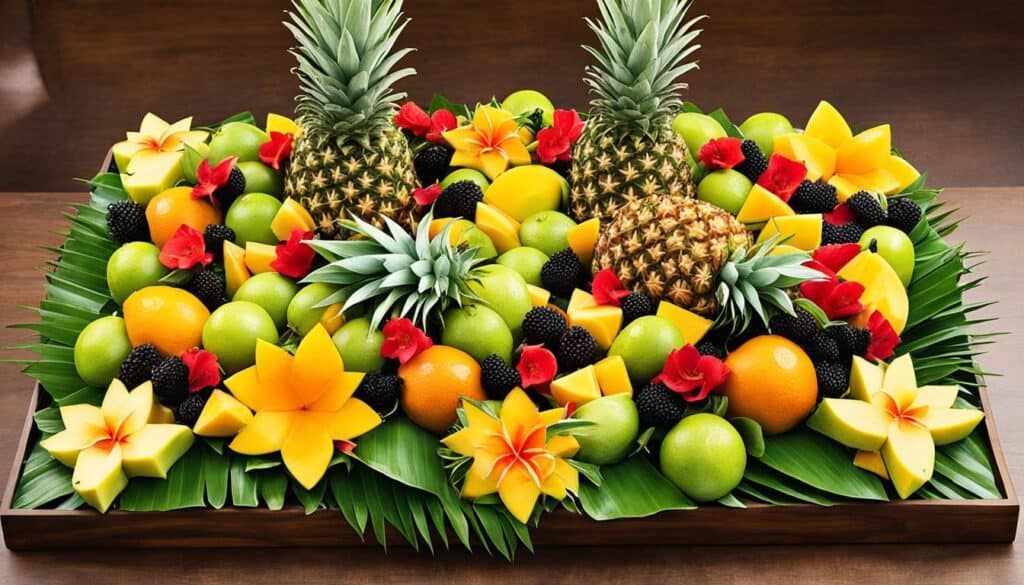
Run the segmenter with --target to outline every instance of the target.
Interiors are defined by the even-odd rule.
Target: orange
[[[472,399],[485,400],[486,396],[481,384],[481,369],[477,362],[468,354],[458,349],[447,346],[435,345],[420,353],[399,368],[398,374],[402,381],[401,405],[406,414],[418,425],[437,434],[443,433],[457,421],[456,411],[460,404],[460,397],[465,396]]]
[[[165,286],[150,286],[139,290],[129,296],[123,304],[124,319],[129,339],[134,347],[151,342],[163,355],[178,356],[185,351],[201,344],[202,330],[210,314],[209,310],[193,295],[181,289]]]
[[[162,192],[154,197],[146,207],[146,216],[153,243],[162,248],[165,242],[169,240],[182,224],[186,224],[202,233],[207,225],[222,223],[223,218],[222,213],[211,204],[208,199],[202,199],[191,197],[191,187],[175,187]]]
[[[749,417],[760,424],[765,434],[771,435],[783,433],[793,428],[809,415],[816,405],[818,392],[816,376],[812,361],[800,347],[783,337],[772,335],[754,337],[729,354],[725,362],[731,371],[723,387],[723,394],[728,397],[728,417]]]

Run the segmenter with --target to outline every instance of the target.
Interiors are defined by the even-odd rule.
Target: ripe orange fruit
[[[460,396],[478,400],[487,399],[481,384],[481,369],[477,362],[467,353],[449,346],[435,345],[421,352],[399,368],[398,374],[402,381],[401,406],[411,420],[420,426],[435,433],[440,434],[447,430],[457,419],[456,410],[460,405]]]
[[[169,356],[178,356],[185,351],[201,344],[203,327],[210,316],[209,310],[193,295],[181,289],[165,286],[149,286],[132,293],[125,301],[122,308],[128,336],[133,346],[151,343],[162,353]]]
[[[146,216],[153,243],[162,248],[165,242],[169,240],[182,224],[186,224],[202,233],[208,224],[220,224],[223,220],[223,214],[207,200],[191,197],[191,187],[175,187],[162,192],[154,197],[146,207]]]
[[[799,346],[785,338],[774,335],[763,335],[751,339],[729,354],[725,361],[731,372],[723,386],[723,394],[728,397],[728,417],[748,417],[758,422],[765,433],[771,435],[783,433],[793,428],[811,413],[817,402],[817,380],[812,361]]]

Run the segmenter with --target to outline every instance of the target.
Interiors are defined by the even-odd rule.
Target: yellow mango
[[[777,234],[781,234],[780,240],[789,245],[804,251],[811,251],[816,249],[821,245],[822,231],[822,214],[802,214],[791,216],[784,216],[773,218],[766,223],[757,240],[758,243],[766,241]]]
[[[584,308],[596,306],[597,304],[592,295],[581,289],[574,289],[569,301],[567,309],[567,312],[572,312]]]
[[[928,429],[931,434],[934,444],[939,446],[949,444],[966,438],[983,419],[984,415],[982,411],[970,409],[944,408],[929,408],[922,417],[922,422]]]
[[[624,393],[632,396],[633,391],[631,382],[622,356],[615,355],[604,358],[593,365],[600,389],[602,394],[606,396],[616,394]]]
[[[194,435],[187,426],[176,424],[149,424],[122,440],[121,446],[123,470],[128,477],[152,477],[165,478],[170,467],[187,452],[194,442]]]
[[[275,236],[281,241],[287,241],[291,235],[292,231],[297,229],[305,232],[314,231],[315,227],[315,223],[312,217],[309,213],[300,203],[289,197],[282,204],[271,223],[271,229]]]
[[[476,217],[476,226],[491,239],[496,250],[499,254],[521,246],[519,235],[520,223],[496,207],[481,202],[477,204]]]
[[[855,466],[875,474],[884,480],[890,480],[883,460],[878,451],[857,451],[853,462]]]
[[[906,291],[899,277],[889,264],[878,254],[864,250],[839,271],[838,276],[843,279],[860,283],[866,288],[860,299],[866,310],[853,320],[854,324],[862,326],[873,311],[877,310],[883,314],[898,334],[906,327],[909,310],[909,304]]]
[[[273,245],[250,241],[246,243],[244,259],[247,267],[252,274],[256,274],[273,271],[270,265],[276,258],[276,247]]]
[[[887,123],[861,132],[840,146],[836,151],[835,169],[838,174],[849,174],[858,175],[867,173],[885,166],[891,154],[891,130]]]
[[[794,133],[777,136],[774,141],[774,152],[792,160],[802,162],[807,168],[807,180],[816,181],[823,178],[827,179],[835,173],[837,166],[835,149],[823,142],[810,136]]]
[[[825,398],[805,423],[808,427],[829,437],[845,446],[860,450],[873,451],[882,448],[886,441],[890,426],[890,417],[882,410],[870,403],[857,400]]]
[[[738,220],[753,227],[761,225],[769,219],[774,217],[795,215],[793,209],[780,198],[759,185],[754,185],[737,216]]]
[[[238,288],[251,276],[245,262],[245,249],[229,241],[225,241],[223,245],[223,253],[226,283],[226,293],[229,298],[233,297]]]
[[[835,149],[853,137],[850,127],[838,110],[829,102],[822,100],[818,105],[806,124],[804,135],[817,139]]]
[[[656,314],[672,323],[680,331],[686,344],[695,344],[700,341],[713,325],[713,321],[666,301],[661,301],[658,306]]]
[[[600,227],[600,218],[591,218],[570,229],[566,235],[570,247],[580,260],[584,266],[589,267],[592,261],[594,248],[598,239]]]
[[[567,190],[568,185],[563,177],[553,170],[543,165],[526,165],[509,169],[496,177],[485,192],[483,202],[500,210],[518,222],[522,222],[531,215],[540,211],[559,209],[563,196],[563,190]]]
[[[530,294],[531,302],[532,306],[537,307],[545,306],[549,303],[551,295],[550,291],[538,286],[530,284],[527,284],[527,288]]]
[[[551,386],[551,394],[557,403],[561,405],[572,403],[578,406],[601,397],[601,392],[594,366],[591,365],[552,381]]]
[[[570,325],[578,325],[590,332],[602,350],[606,350],[610,347],[622,324],[623,316],[621,308],[609,305],[598,305],[590,307],[578,308],[567,312],[569,319]]]
[[[194,432],[198,435],[212,437],[228,437],[236,435],[243,428],[251,422],[253,415],[249,408],[229,394],[220,390],[214,390],[204,407],[194,427]]]
[[[894,423],[890,426],[888,438],[880,450],[888,473],[899,496],[904,499],[908,497],[931,479],[934,468],[935,444],[929,431],[925,428],[914,423],[904,421]]]
[[[899,184],[898,190],[906,188],[920,177],[919,171],[904,159],[893,155],[889,159],[885,166],[885,170],[891,174],[895,182]]]

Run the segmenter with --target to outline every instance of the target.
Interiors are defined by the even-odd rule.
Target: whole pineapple
[[[416,72],[410,68],[392,71],[393,66],[412,49],[391,50],[407,21],[402,21],[402,0],[294,0],[295,11],[289,13],[291,21],[284,23],[294,35],[297,45],[292,51],[299,63],[294,71],[300,80],[302,94],[297,99],[298,122],[302,131],[293,151],[283,193],[298,200],[312,215],[322,238],[351,234],[339,229],[352,213],[382,228],[382,216],[390,217],[409,230],[417,205],[411,194],[416,185],[412,151],[403,134],[392,122],[396,102],[406,96],[393,90],[391,84]]]
[[[585,81],[595,95],[586,128],[573,149],[571,212],[580,221],[591,217],[610,218],[621,205],[647,197],[677,194],[694,197],[694,189],[685,141],[671,129],[671,120],[683,105],[679,92],[688,86],[677,78],[697,67],[696,62],[685,62],[700,46],[692,43],[701,30],[692,28],[703,16],[684,21],[692,0],[598,0],[602,21],[585,20],[598,37],[601,48],[583,47],[595,57],[597,63],[587,67]]]

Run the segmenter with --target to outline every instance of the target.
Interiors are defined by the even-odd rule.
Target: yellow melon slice
[[[203,409],[193,429],[197,435],[212,437],[227,437],[235,435],[252,420],[253,414],[244,404],[229,394],[220,390],[214,390]]]
[[[520,223],[500,210],[490,205],[481,202],[477,204],[476,221],[476,226],[490,238],[499,254],[520,246],[519,233]]]
[[[570,247],[584,265],[589,267],[592,261],[594,247],[598,239],[600,227],[600,220],[597,218],[591,218],[570,229],[566,235]]]
[[[530,294],[531,302],[532,306],[537,307],[545,306],[549,303],[551,295],[550,291],[538,286],[530,284],[527,284],[527,288]]]
[[[742,207],[737,215],[738,220],[752,227],[758,227],[768,220],[774,217],[796,215],[791,207],[774,194],[759,185],[754,185]]]
[[[627,394],[631,396],[633,392],[632,385],[622,356],[615,355],[604,358],[593,365],[600,389],[603,395],[609,395],[623,393]]]
[[[557,403],[561,405],[572,403],[578,406],[601,397],[601,392],[594,366],[591,365],[552,381],[551,386],[551,394]]]
[[[276,258],[276,246],[252,241],[246,243],[245,250],[245,263],[251,273],[254,274],[273,271],[270,265]]]
[[[778,234],[782,235],[779,239],[787,245],[806,251],[814,250],[820,246],[822,235],[822,214],[802,214],[791,216],[784,216],[773,218],[766,223],[757,240],[758,244],[765,241]]]
[[[669,321],[680,331],[686,344],[695,344],[700,341],[713,325],[713,321],[667,301],[660,301],[656,315]]]
[[[223,247],[223,253],[226,282],[226,292],[229,298],[233,297],[238,288],[250,277],[250,273],[246,265],[245,258],[245,249],[229,241],[225,241]]]
[[[271,230],[280,241],[284,241],[288,240],[293,230],[297,229],[305,232],[314,231],[315,227],[315,223],[312,217],[309,213],[303,206],[289,196],[282,204],[271,223]]]
[[[602,350],[607,350],[618,333],[622,324],[623,316],[621,308],[609,305],[597,305],[595,306],[572,309],[568,311],[570,325],[578,325],[590,332]]]
[[[776,136],[774,143],[774,152],[791,160],[802,162],[807,168],[807,180],[814,181],[823,178],[827,179],[836,172],[836,152],[830,145],[810,136],[795,133]]]

